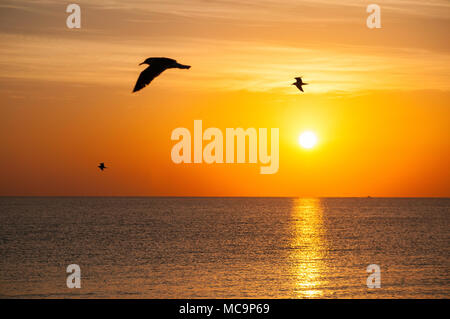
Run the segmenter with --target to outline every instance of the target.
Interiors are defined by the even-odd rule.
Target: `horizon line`
[[[331,199],[335,198],[338,199],[349,198],[347,199],[355,198],[378,199],[450,199],[450,196],[369,196],[371,195],[365,196],[204,196],[193,196],[185,195],[181,196],[163,195],[0,195],[0,198],[16,197],[20,197],[25,198],[25,197],[34,198],[78,198],[83,197],[90,198],[88,197],[97,198],[306,198],[313,199],[311,198],[324,199]]]

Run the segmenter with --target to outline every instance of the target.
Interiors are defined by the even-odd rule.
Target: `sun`
[[[311,131],[304,131],[299,137],[299,143],[302,147],[306,149],[310,149],[314,147],[317,143],[317,137],[315,133]]]

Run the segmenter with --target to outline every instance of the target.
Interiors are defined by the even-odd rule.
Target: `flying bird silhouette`
[[[302,77],[296,77],[296,82],[292,83],[292,85],[295,85],[301,92],[305,92],[304,91],[302,87],[304,85],[308,85],[308,83],[304,83],[302,80]]]
[[[98,168],[102,171],[106,168],[107,168],[104,164],[103,162],[99,164]]]
[[[162,57],[151,57],[153,58],[148,58],[143,62],[138,65],[146,64],[150,65],[143,71],[142,71],[137,81],[133,90],[133,93],[138,91],[142,89],[150,83],[150,82],[164,71],[171,68],[188,69],[192,66],[180,64],[176,60],[168,58]]]

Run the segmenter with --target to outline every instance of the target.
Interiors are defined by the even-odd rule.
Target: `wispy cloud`
[[[134,11],[142,13],[160,13],[192,17],[202,17],[236,19],[244,18],[249,19],[276,20],[290,18],[288,19],[313,18],[305,14],[305,7],[310,8],[330,9],[329,19],[337,19],[332,14],[332,10],[347,9],[352,7],[359,8],[365,8],[369,3],[364,0],[348,0],[344,1],[336,0],[222,0],[211,0],[207,1],[201,0],[130,0],[126,1],[116,0],[80,0],[76,2],[83,6],[96,7],[105,10],[121,10]],[[386,10],[392,10],[399,13],[431,16],[449,19],[450,3],[446,0],[430,0],[426,1],[410,0],[379,0],[375,2]],[[0,8],[14,8],[27,10],[38,9],[44,6],[55,5],[62,6],[61,1],[55,0],[5,0],[0,4]]]
[[[179,58],[194,66],[189,72],[177,73],[168,72],[163,77],[172,77],[171,86],[190,89],[198,87],[204,89],[265,91],[280,90],[288,93],[293,76],[303,75],[313,84],[307,89],[313,93],[333,91],[356,91],[371,88],[410,89],[450,89],[450,83],[448,79],[450,60],[448,55],[419,50],[389,49],[367,52],[361,52],[359,47],[345,47],[324,49],[293,47],[223,40],[212,41],[201,39],[179,39],[176,45],[169,42],[156,44],[151,50]],[[149,50],[149,45],[132,42],[126,45],[107,42],[64,39],[23,37],[19,39],[10,35],[1,35],[0,39],[5,45],[0,48],[1,64],[0,77],[30,79],[44,81],[61,81],[71,83],[86,83],[108,85],[132,85],[141,69],[137,64]]]
[[[441,30],[432,46],[424,46],[427,34],[410,34],[415,37],[409,42],[391,25],[385,33],[370,33],[371,41],[364,41],[364,22],[366,1],[354,0],[345,1],[329,0],[230,0],[192,1],[178,0],[164,1],[130,0],[78,1],[86,13],[81,30],[73,32],[67,30],[64,24],[65,8],[61,1],[51,0],[34,1],[26,0],[5,0],[0,5],[0,11],[11,10],[0,35],[0,77],[45,81],[115,85],[132,84],[140,70],[137,64],[143,57],[160,55],[174,57],[194,66],[192,70],[174,76],[169,72],[163,76],[172,78],[171,85],[186,88],[233,90],[245,89],[255,91],[280,90],[288,93],[292,76],[303,75],[315,84],[308,87],[309,92],[353,91],[382,87],[406,89],[450,89],[448,49],[440,38],[447,34]],[[414,12],[428,16],[448,19],[449,2],[438,0],[423,2],[412,0],[379,0],[380,5],[400,14]],[[37,15],[23,15],[13,10],[37,12]],[[233,20],[219,23],[217,19]]]

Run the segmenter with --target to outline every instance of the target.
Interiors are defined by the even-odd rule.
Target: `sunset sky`
[[[67,29],[66,1],[1,0],[0,5],[0,195],[115,196],[295,196],[308,197],[331,196],[450,196],[450,40],[450,2],[446,0],[341,1],[337,0],[196,0],[131,1],[103,0],[75,1],[82,9],[81,29]],[[174,164],[171,159],[171,131],[180,126],[193,130],[194,120],[203,120],[203,128],[280,128],[279,172],[272,175],[259,175],[260,164]],[[143,66],[137,64],[152,56],[167,56],[193,67],[189,70],[168,70],[137,94],[130,93]],[[368,29],[366,6],[371,3],[380,4],[382,29]],[[299,147],[298,138],[303,131],[314,131],[318,139],[317,145],[309,150]],[[308,85],[303,94],[291,85],[295,76],[303,76]],[[96,166],[102,161],[110,168],[101,173]]]

